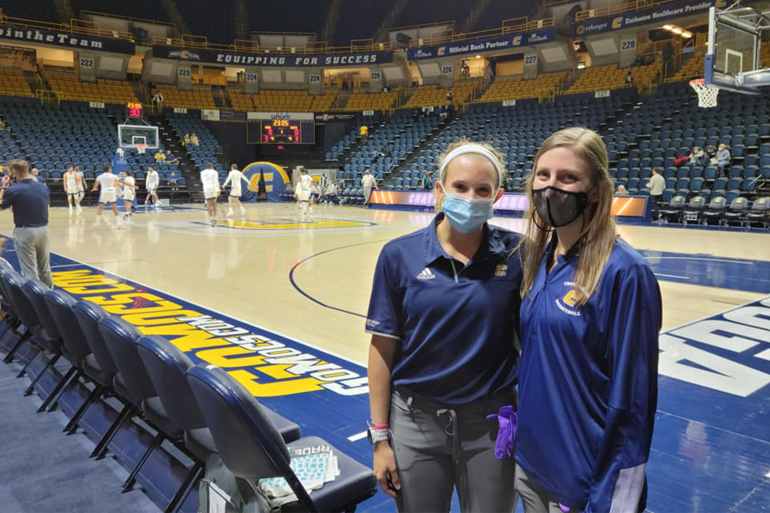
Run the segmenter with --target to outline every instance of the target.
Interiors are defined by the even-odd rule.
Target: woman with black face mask
[[[661,300],[657,281],[646,261],[628,244],[616,238],[615,225],[610,213],[613,196],[606,148],[599,135],[587,128],[567,128],[551,135],[536,154],[534,170],[527,185],[530,204],[527,214],[527,236],[524,249],[521,319],[520,400],[515,452],[515,490],[519,493],[526,513],[567,512],[643,512],[646,501],[646,471],[657,399],[658,333],[661,322]]]

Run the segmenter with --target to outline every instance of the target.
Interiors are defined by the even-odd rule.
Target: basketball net
[[[695,79],[690,81],[690,85],[696,92],[698,96],[698,106],[702,108],[712,108],[718,106],[718,95],[720,90],[718,87],[705,84],[705,79]]]
[[[147,144],[146,146],[146,144],[138,143],[140,144],[136,144],[136,149],[138,154],[145,154]]]

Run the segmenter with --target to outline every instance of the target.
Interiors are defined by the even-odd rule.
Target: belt
[[[45,227],[48,225],[46,224],[41,225],[37,224],[29,224],[25,225],[17,225],[14,227],[19,228],[32,228]]]

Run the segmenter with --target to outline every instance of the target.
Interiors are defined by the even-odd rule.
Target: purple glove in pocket
[[[512,406],[508,405],[500,408],[498,414],[491,414],[486,417],[488,419],[497,419],[499,424],[499,431],[495,447],[495,457],[501,460],[505,458],[509,458],[513,456],[517,426],[517,415]]]

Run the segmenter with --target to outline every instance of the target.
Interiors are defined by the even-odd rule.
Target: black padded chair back
[[[117,368],[99,330],[99,323],[102,319],[111,316],[107,312],[97,305],[87,301],[78,301],[73,307],[77,321],[85,337],[86,342],[94,356],[100,368],[106,373],[113,375],[118,372]]]
[[[124,385],[128,394],[127,399],[137,406],[141,408],[141,401],[158,395],[137,350],[137,341],[142,335],[135,327],[116,317],[111,316],[100,319],[99,330],[117,368],[119,378]]]
[[[74,307],[78,301],[68,294],[57,290],[48,290],[45,294],[44,298],[45,302],[62,338],[62,342],[65,355],[72,363],[79,367],[83,367],[82,360],[92,352],[86,341],[85,335],[77,320],[74,310]]]

